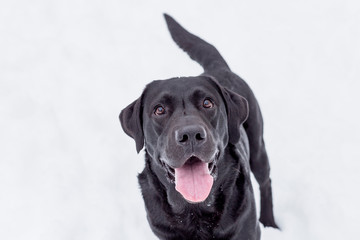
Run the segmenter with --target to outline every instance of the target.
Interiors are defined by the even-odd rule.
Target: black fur
[[[252,91],[242,79],[232,72],[215,47],[185,30],[171,16],[165,15],[170,33],[176,43],[204,68],[204,73],[197,77],[187,77],[151,82],[146,88],[140,98],[123,110],[120,115],[121,124],[125,132],[135,140],[138,153],[145,146],[146,167],[138,177],[146,207],[148,220],[153,232],[161,239],[196,239],[200,240],[213,239],[233,240],[238,239],[260,239],[260,232],[256,213],[252,186],[250,180],[250,168],[260,186],[261,198],[261,208],[260,221],[266,226],[277,227],[273,217],[271,183],[269,174],[270,169],[263,139],[263,124],[260,109]],[[214,181],[210,194],[204,202],[196,203],[189,203],[176,191],[171,169],[179,168],[195,155],[202,161],[216,166],[213,171]],[[202,106],[204,99],[211,99],[215,106],[207,109]],[[154,114],[160,105],[164,109],[164,114]],[[178,132],[185,132],[186,138],[178,137]],[[179,143],[188,140],[185,145]]]

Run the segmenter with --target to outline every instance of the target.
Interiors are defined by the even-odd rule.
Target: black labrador
[[[259,106],[253,93],[245,81],[232,72],[227,64],[215,47],[185,30],[172,18],[165,14],[165,18],[173,40],[196,61],[204,68],[204,73],[196,77],[183,77],[151,82],[145,89],[140,97],[121,112],[120,119],[123,130],[135,140],[138,153],[145,145],[145,168],[138,177],[146,207],[149,224],[158,238],[166,240],[185,239],[207,240],[212,239],[234,240],[245,239],[260,239],[260,231],[257,219],[253,191],[250,179],[250,168],[260,186],[261,198],[261,208],[260,221],[263,225],[277,228],[273,214],[271,182],[269,175],[270,169],[263,138],[263,122]]]

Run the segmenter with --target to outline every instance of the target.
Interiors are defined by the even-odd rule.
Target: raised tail
[[[164,13],[168,28],[173,39],[181,49],[182,49],[194,60],[200,64],[203,68],[205,72],[209,72],[215,69],[229,69],[228,65],[215,47],[198,37],[192,34],[186,30],[179,24],[170,16]]]

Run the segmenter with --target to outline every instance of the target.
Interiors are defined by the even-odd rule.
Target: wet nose
[[[188,125],[190,126],[185,126],[175,131],[175,135],[176,141],[179,145],[186,145],[190,144],[194,145],[198,145],[204,142],[205,142],[207,135],[204,127],[200,125]]]

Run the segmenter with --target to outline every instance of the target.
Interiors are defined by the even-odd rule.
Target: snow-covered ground
[[[263,110],[267,148],[271,161],[276,219],[283,230],[262,229],[262,239],[290,240],[317,239],[357,239],[360,234],[358,217],[360,213],[359,173],[360,167],[360,109],[360,4],[357,0],[267,1],[187,1],[64,0],[29,0],[0,1],[0,240],[75,240],[156,239],[148,226],[136,177],[143,167],[143,154],[136,155],[134,142],[122,132],[118,119],[119,111],[138,97],[146,84],[155,79],[201,74],[201,68],[176,47],[169,35],[162,16],[163,11],[169,13],[188,29],[216,46],[234,71],[244,78],[253,89]]]

